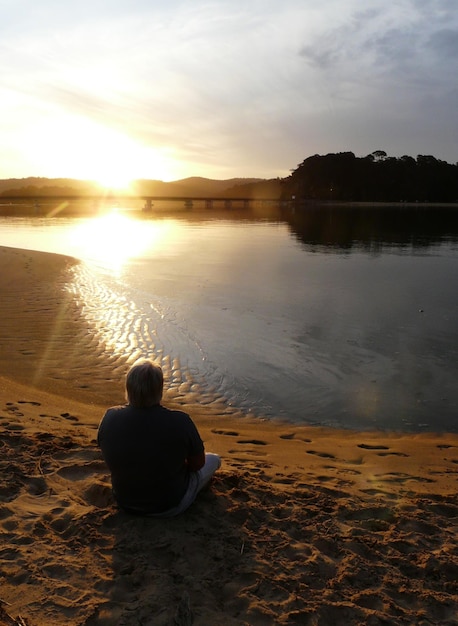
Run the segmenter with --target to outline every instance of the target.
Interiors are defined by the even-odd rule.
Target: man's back
[[[137,408],[127,405],[108,409],[99,426],[98,442],[105,460],[111,472],[113,489],[118,504],[128,510],[141,512],[158,513],[171,508],[179,503],[187,488],[189,480],[189,470],[186,459],[202,454],[204,449],[202,441],[194,424],[189,416],[183,412],[170,410],[160,405],[144,408]]]

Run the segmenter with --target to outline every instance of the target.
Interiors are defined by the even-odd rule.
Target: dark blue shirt
[[[187,464],[187,459],[203,454],[204,446],[196,427],[189,415],[180,411],[174,411],[158,405],[147,408],[137,408],[127,405],[110,408],[105,414],[100,424],[98,434],[98,444],[111,473],[113,492],[118,503],[123,509],[146,513],[159,513],[174,507],[180,502],[188,486],[190,471]]]

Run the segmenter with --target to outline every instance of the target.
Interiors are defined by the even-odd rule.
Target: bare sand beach
[[[458,435],[341,431],[267,421],[240,414],[218,402],[204,402],[190,389],[166,396],[164,404],[185,408],[197,423],[208,451],[218,452],[224,461],[212,485],[181,518],[162,520],[129,516],[115,508],[111,495],[109,476],[96,444],[97,427],[106,407],[123,402],[126,364],[109,352],[83,318],[77,301],[65,288],[75,262],[67,257],[0,247],[0,534],[0,624],[37,626],[238,625],[302,624],[309,625],[458,625]]]

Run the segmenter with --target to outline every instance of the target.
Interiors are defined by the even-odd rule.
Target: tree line
[[[458,202],[458,163],[453,165],[429,155],[418,155],[416,159],[410,156],[390,157],[384,151],[378,150],[364,157],[356,157],[353,152],[332,153],[323,156],[315,155],[307,158],[293,170],[290,176],[282,180],[282,198],[288,200],[292,198],[301,201],[313,200],[328,201],[374,202],[426,202],[443,203]]]

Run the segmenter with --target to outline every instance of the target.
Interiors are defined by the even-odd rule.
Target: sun
[[[112,161],[110,158],[105,158],[106,168],[100,168],[100,170],[93,179],[96,184],[105,192],[109,191],[122,192],[129,192],[133,182],[137,177],[134,173],[130,173],[127,167],[115,160]]]
[[[109,129],[97,128],[97,139],[94,143],[94,153],[91,159],[90,168],[91,178],[105,190],[128,191],[131,184],[136,178],[140,178],[145,168],[150,162],[153,167],[152,159],[147,157],[147,149],[128,136]]]
[[[130,185],[136,178],[140,178],[147,164],[152,161],[147,154],[148,150],[128,136],[109,129],[97,128],[97,140],[94,147],[94,154],[91,158],[90,169],[94,181],[107,190],[128,191]]]
[[[143,178],[153,178],[157,180],[171,180],[171,165],[168,158],[156,148],[140,144],[132,138],[111,131],[107,133],[101,133],[95,152],[96,158],[92,160],[91,167],[92,177],[104,190],[122,191],[129,192],[133,181]]]
[[[171,180],[176,166],[173,156],[165,147],[158,147],[145,144],[129,131],[128,127],[122,130],[87,118],[77,116],[61,115],[33,129],[32,136],[27,139],[40,148],[39,153],[41,168],[53,173],[53,177],[61,176],[93,181],[105,190],[128,191],[131,183],[137,179]]]

